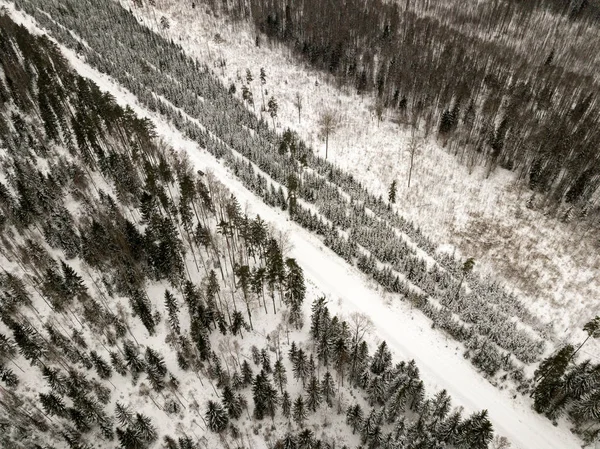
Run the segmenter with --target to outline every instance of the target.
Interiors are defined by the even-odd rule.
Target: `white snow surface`
[[[496,433],[507,437],[516,449],[573,449],[581,447],[581,442],[567,429],[565,422],[555,428],[549,420],[531,410],[529,401],[521,397],[514,399],[511,393],[497,389],[482,377],[462,355],[462,347],[453,340],[447,340],[437,331],[431,328],[431,322],[418,311],[412,311],[407,303],[400,301],[398,296],[382,292],[372,281],[324,246],[318,238],[287,219],[286,214],[269,207],[241,184],[230,171],[209,153],[185,137],[164,119],[141,106],[135,96],[108,77],[89,66],[72,51],[60,45],[65,56],[78,73],[92,80],[103,90],[111,93],[122,106],[128,105],[140,116],[149,118],[155,123],[157,134],[176,150],[186,152],[192,162],[202,169],[212,171],[236,196],[240,203],[272,225],[276,229],[288,234],[291,245],[290,255],[296,258],[304,270],[307,281],[328,297],[331,312],[345,315],[355,311],[363,312],[371,318],[375,326],[374,334],[370,337],[371,343],[386,340],[395,357],[415,360],[429,394],[444,387],[453,398],[454,405],[463,406],[467,413],[487,408]],[[37,34],[43,33],[33,19],[9,7],[12,18]]]
[[[600,312],[600,302],[596,299],[600,290],[600,263],[598,243],[589,228],[575,220],[565,223],[527,208],[526,204],[533,193],[509,171],[498,168],[487,178],[485,168],[477,164],[470,170],[450,150],[442,148],[432,137],[424,138],[415,160],[410,190],[406,183],[410,156],[407,150],[412,130],[388,112],[379,124],[375,116],[375,99],[368,95],[361,96],[310,68],[298,63],[286,47],[276,44],[271,47],[263,35],[259,47],[255,46],[256,30],[245,24],[231,22],[226,15],[215,16],[199,1],[193,9],[187,0],[159,0],[153,8],[147,1],[141,9],[130,0],[115,0],[131,11],[145,25],[179,44],[189,54],[208,64],[225,85],[235,84],[239,96],[249,68],[254,79],[250,85],[258,113],[262,103],[259,69],[264,66],[266,73],[265,102],[273,95],[280,106],[276,123],[279,132],[290,126],[319,154],[325,155],[325,144],[318,131],[318,115],[327,108],[336,111],[341,119],[341,127],[329,140],[329,160],[352,174],[373,192],[386,198],[389,186],[394,179],[398,182],[397,209],[419,226],[447,252],[476,259],[475,270],[482,274],[491,274],[521,296],[528,307],[544,321],[552,323],[559,335],[576,343],[586,337],[581,330],[584,323]],[[581,355],[600,362],[600,343],[592,342]],[[301,93],[303,105],[300,123],[294,103],[295,93]],[[162,16],[168,19],[170,27],[164,30],[159,24]]]

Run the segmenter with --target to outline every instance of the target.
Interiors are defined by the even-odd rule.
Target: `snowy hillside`
[[[375,98],[368,94],[359,95],[348,89],[337,87],[334,80],[296,62],[287,49],[269,45],[265,37],[256,47],[256,32],[243,23],[232,23],[224,17],[214,18],[201,4],[191,9],[186,2],[166,0],[136,8],[129,0],[121,0],[122,4],[128,8],[149,27],[181,45],[188,53],[206,61],[226,86],[235,85],[240,99],[249,69],[254,79],[248,84],[255,101],[254,111],[261,112],[264,98],[276,97],[278,104],[277,127],[281,131],[288,127],[296,132],[323,157],[326,145],[320,135],[319,119],[323,111],[332,110],[339,116],[340,127],[329,139],[329,161],[352,174],[375,194],[386,198],[392,181],[397,180],[397,208],[439,244],[442,251],[476,259],[476,272],[491,275],[525,297],[527,306],[545,320],[553,322],[558,330],[579,338],[579,330],[586,320],[600,311],[595,295],[600,287],[597,274],[599,270],[597,242],[588,223],[571,220],[567,223],[548,216],[534,206],[542,201],[510,172],[499,168],[488,179],[485,167],[476,163],[469,167],[466,160],[459,159],[432,138],[417,134],[419,145],[412,172],[411,189],[407,183],[410,160],[410,144],[413,132],[407,123],[398,123],[398,117],[386,110],[379,121]],[[260,82],[260,68],[266,71],[266,84]],[[300,121],[297,106],[298,93],[302,103]],[[167,18],[168,30],[161,25],[161,16]],[[271,123],[267,111],[261,114]]]
[[[588,443],[596,436],[597,367],[577,361],[574,353],[590,349],[569,347],[537,364],[555,348],[554,329],[519,297],[482,276],[469,260],[444,256],[426,234],[380,199],[372,175],[347,175],[337,153],[335,166],[321,157],[314,131],[318,113],[303,104],[299,134],[283,130],[299,116],[282,98],[294,91],[266,85],[264,120],[254,114],[254,104],[216,80],[201,54],[189,53],[151,33],[114,2],[39,2],[24,0],[16,3],[34,18],[7,5],[10,16],[35,34],[50,32],[59,47],[33,38],[3,17],[3,37],[12,43],[3,64],[2,141],[7,149],[2,175],[4,241],[2,289],[2,361],[14,365],[11,371],[3,365],[5,443],[21,448],[50,437],[57,447],[211,447],[470,447],[567,448],[582,444],[568,429],[573,423]],[[352,125],[351,115],[329,140],[331,158]],[[173,32],[158,15],[146,15],[146,20],[167,35]],[[406,212],[401,198],[412,194],[398,183],[398,211]],[[433,178],[415,168],[413,182]],[[232,84],[251,84],[244,70]],[[333,88],[321,83],[329,98],[339,96]],[[226,78],[229,62],[213,72]],[[586,331],[591,337],[600,325],[592,321]],[[391,124],[384,120],[380,126],[392,137]],[[362,100],[348,94],[348,108]],[[19,72],[32,81],[15,84]],[[347,145],[347,159],[355,161],[354,150]],[[69,63],[82,78],[72,76]]]

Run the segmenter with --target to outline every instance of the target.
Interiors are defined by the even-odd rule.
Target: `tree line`
[[[493,2],[476,6],[449,2],[345,2],[342,9],[339,2],[306,0],[295,2],[254,0],[247,3],[231,2],[224,4],[207,1],[215,10],[223,10],[239,20],[248,20],[270,39],[287,45],[301,58],[359,94],[372,92],[381,106],[390,109],[407,125],[424,129],[426,135],[433,134],[453,153],[471,167],[477,164],[485,165],[488,175],[498,166],[516,171],[532,190],[540,193],[555,210],[566,204],[561,210],[574,206],[585,215],[596,207],[590,201],[598,186],[600,165],[596,157],[600,136],[597,130],[600,112],[595,96],[598,86],[594,73],[599,41],[593,30],[597,31],[598,5],[590,2]],[[585,41],[577,40],[580,35],[590,36]],[[548,19],[547,9],[557,15]]]
[[[415,227],[391,210],[383,199],[375,197],[349,175],[316,156],[301,140],[286,131],[283,136],[276,134],[229,90],[215,81],[209,69],[186,57],[179,47],[160,39],[133,20],[128,12],[109,2],[105,5],[78,5],[96,9],[89,19],[71,16],[50,1],[42,5],[69,27],[75,28],[98,51],[89,53],[90,61],[123,83],[151,108],[170,118],[177,127],[217,157],[222,158],[244,184],[271,205],[290,211],[292,218],[307,228],[322,235],[324,242],[340,255],[374,277],[382,285],[394,293],[401,293],[429,316],[436,325],[455,338],[466,342],[468,357],[490,376],[512,377],[524,391],[530,391],[531,381],[524,373],[522,364],[537,360],[543,351],[543,339],[552,337],[552,330],[540,323],[524,308],[519,299],[489,279],[482,279],[472,272],[465,272],[463,262],[435,251],[435,245]],[[122,15],[127,28],[114,26],[114,32],[126,42],[133,38],[138,46],[137,54],[129,51],[127,46],[112,46],[94,36],[93,30],[114,22],[113,14]],[[77,48],[77,41],[42,14],[31,8],[32,13],[69,45]],[[436,262],[432,268],[412,256],[413,252],[405,242],[407,237]],[[143,51],[160,62],[163,73],[147,70],[138,53]],[[382,236],[389,236],[389,226],[402,233],[389,248],[379,248],[369,241],[381,244]],[[182,111],[206,124],[210,133],[182,115]],[[128,70],[139,72],[143,83],[133,82],[127,74]],[[179,85],[166,81],[168,72],[186,82]],[[362,251],[355,239],[359,238],[377,258]],[[173,104],[165,104],[152,94],[153,88]],[[304,206],[303,201],[318,205],[318,214]],[[414,289],[415,284],[424,292],[445,292],[429,297]],[[516,324],[504,317],[517,315],[521,322]],[[367,229],[359,229],[364,223],[377,231],[370,235]],[[113,60],[128,61],[129,66],[112,64]],[[196,94],[213,101],[196,102]],[[347,230],[358,228],[349,240]],[[384,259],[384,268],[377,265],[379,258]],[[532,328],[540,338],[530,337]],[[378,220],[367,219],[373,212]],[[399,257],[401,263],[388,264]],[[350,197],[340,195],[338,187]],[[516,360],[510,354],[515,354],[522,362]],[[454,313],[461,313],[458,321]],[[267,181],[267,175],[276,182]]]
[[[157,140],[152,123],[119,106],[114,98],[71,70],[58,47],[45,36],[35,37],[4,14],[0,18],[0,81],[0,143],[6,150],[0,166],[0,256],[3,261],[0,276],[0,370],[2,445],[8,447],[51,447],[65,444],[72,448],[90,448],[94,437],[126,449],[151,447],[162,436],[146,412],[125,403],[139,398],[175,419],[190,406],[178,376],[194,375],[200,386],[223,357],[214,335],[244,339],[258,314],[276,314],[287,329],[303,325],[302,306],[306,291],[302,268],[284,252],[283,241],[259,216],[249,217],[226,187],[211,174],[195,171],[188,159]],[[178,439],[163,436],[167,446],[180,449],[199,447],[187,427]],[[176,355],[176,364],[168,364],[155,337],[163,335]],[[152,289],[159,287],[165,294],[157,299]],[[126,401],[114,401],[116,395],[126,392]]]

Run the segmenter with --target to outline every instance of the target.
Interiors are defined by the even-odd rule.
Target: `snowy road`
[[[290,231],[290,240],[293,245],[291,255],[296,258],[305,271],[306,278],[317,286],[331,301],[332,311],[346,314],[356,310],[369,315],[375,325],[375,334],[386,341],[397,357],[415,360],[430,395],[442,388],[446,389],[452,397],[455,405],[462,405],[468,413],[487,408],[496,433],[508,437],[516,449],[573,449],[581,447],[579,441],[564,427],[555,427],[546,419],[534,413],[522,399],[514,400],[484,380],[464,358],[456,343],[430,327],[427,319],[419,311],[411,311],[408,305],[399,301],[387,304],[385,298],[369,285],[368,281],[361,273],[325,247],[319,239],[288,220],[285,214],[269,207],[247,189],[213,156],[182,136],[175,128],[160,117],[141,107],[134,96],[109,78],[84,63],[71,51],[61,46],[67,58],[80,74],[95,81],[101,89],[110,92],[121,105],[128,105],[141,116],[149,117],[156,123],[156,132],[176,149],[187,152],[192,162],[204,171],[211,170],[231,189],[242,205],[248,205],[253,214],[259,214],[266,221],[283,231]],[[9,7],[13,18],[35,32],[40,33],[31,19]]]

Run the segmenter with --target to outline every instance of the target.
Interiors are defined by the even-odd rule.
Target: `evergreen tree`
[[[12,388],[18,386],[19,382],[18,378],[11,369],[4,366],[0,363],[0,380],[5,383],[7,387]]]
[[[279,386],[282,395],[284,389],[287,384],[287,378],[285,366],[283,364],[281,359],[278,359],[275,363],[273,373],[273,377],[276,385]]]
[[[156,428],[152,424],[150,418],[140,413],[136,413],[136,417],[134,425],[134,429],[136,433],[140,436],[141,440],[147,445],[155,441],[157,437],[157,432]]]
[[[294,378],[297,380],[301,380],[304,388],[306,378],[309,376],[309,366],[308,361],[304,352],[302,349],[299,349],[295,358],[295,363],[294,361],[293,366]]]
[[[282,394],[282,404],[281,402],[282,412],[283,416],[289,420],[289,419],[291,415],[291,410],[292,406],[290,396],[288,392],[284,391]]]
[[[130,427],[134,425],[134,418],[133,414],[129,408],[121,403],[117,402],[115,406],[115,416],[117,420],[120,425],[126,427]]]
[[[356,405],[351,406],[347,409],[346,416],[346,423],[352,427],[352,433],[354,434],[358,429],[362,428],[363,422],[363,413],[362,409],[359,404],[354,404]]]
[[[119,442],[122,449],[145,449],[145,445],[140,436],[134,429],[130,428],[122,429],[117,427],[116,431]]]
[[[272,373],[272,369],[270,363],[270,357],[268,352],[264,347],[260,352],[260,363],[263,370],[268,374]]]
[[[537,369],[534,373],[534,379],[538,382],[532,393],[534,400],[534,409],[540,413],[545,412],[552,402],[560,387],[562,382],[562,378],[565,372],[569,362],[574,352],[573,345],[566,345],[555,354],[542,361]]]
[[[393,180],[390,186],[390,188],[388,194],[388,201],[393,205],[396,201],[397,185],[397,181]]]
[[[487,449],[493,437],[493,430],[492,425],[487,416],[487,410],[483,410],[483,411],[475,413],[462,423],[459,440],[457,447],[463,449]]]
[[[575,404],[569,414],[576,420],[576,423],[580,425],[586,422],[590,422],[591,421],[597,423],[600,421],[600,388],[596,387],[594,391],[584,394]]]
[[[341,378],[342,385],[343,385],[344,375],[345,368],[350,356],[348,350],[347,339],[343,336],[338,336],[334,341],[332,350],[332,354],[336,370]]]
[[[307,413],[304,401],[301,395],[294,401],[292,415],[294,421],[298,426],[302,428],[307,418]]]
[[[251,366],[250,365],[247,360],[244,360],[242,364],[241,370],[243,381],[244,386],[249,386],[252,382],[254,377]]]
[[[596,317],[588,322],[584,325],[583,330],[587,333],[587,337],[573,353],[570,359],[574,358],[577,353],[585,344],[590,338],[600,338],[600,316],[596,316]]]
[[[284,449],[297,449],[298,447],[296,442],[296,438],[290,433],[286,433],[286,434],[281,442],[281,448]]]
[[[298,435],[297,439],[298,447],[300,449],[313,449],[318,444],[315,440],[314,434],[312,430],[308,429],[303,429]]]
[[[287,272],[285,286],[286,284],[286,290],[285,297],[286,303],[290,308],[290,323],[299,329],[302,317],[301,310],[301,306],[304,300],[306,291],[304,280],[303,270],[294,259],[288,258],[286,261]]]
[[[255,406],[254,413],[254,417],[259,420],[263,419],[266,414],[267,414],[273,418],[275,413],[278,400],[277,396],[277,392],[270,382],[266,373],[262,370],[255,378],[252,389]]]
[[[296,363],[296,359],[298,354],[298,351],[297,346],[295,341],[291,341],[293,342],[291,343],[289,353],[288,353],[290,361],[294,364]]]
[[[40,358],[44,357],[46,352],[45,343],[41,338],[35,329],[28,324],[20,324],[16,322],[13,322],[9,324],[13,332],[13,337],[19,349],[19,351],[24,358],[28,360],[34,365]]]
[[[167,289],[165,292],[165,307],[168,311],[169,323],[172,331],[177,334],[180,334],[180,326],[179,322],[178,313],[179,308],[177,302],[177,301],[170,291]]]
[[[326,404],[330,407],[334,406],[333,405],[333,399],[335,395],[335,385],[333,377],[329,371],[326,371],[321,382],[321,392]]]
[[[274,97],[271,97],[268,102],[267,105],[267,111],[272,118],[273,122],[273,126],[275,129],[275,119],[277,116],[278,110],[278,106],[277,102]]]
[[[140,356],[139,351],[135,345],[130,341],[126,340],[123,345],[123,350],[125,358],[125,362],[127,367],[131,371],[133,378],[134,382],[136,382],[140,374],[145,371],[146,366],[143,360]]]
[[[219,403],[209,400],[207,404],[207,411],[205,417],[208,427],[212,432],[219,433],[223,432],[226,429],[229,422],[229,418],[226,411]]]
[[[312,376],[308,384],[307,389],[307,396],[306,405],[311,411],[316,412],[316,410],[319,406],[321,402],[321,394],[320,385],[318,379],[314,376]]]
[[[67,409],[64,402],[61,397],[51,392],[47,394],[41,392],[39,395],[40,402],[45,412],[51,416],[67,417]]]
[[[266,277],[271,293],[274,313],[276,313],[275,299],[274,292],[276,286],[278,286],[281,292],[281,287],[285,279],[285,271],[283,257],[280,248],[275,239],[270,239],[268,243],[266,254]]]
[[[437,393],[433,401],[433,408],[432,415],[439,421],[445,419],[448,414],[450,410],[451,404],[451,399],[446,390],[444,389]]]
[[[165,382],[164,378],[167,373],[166,365],[162,356],[156,351],[148,347],[147,346],[145,354],[146,366],[146,371],[151,384],[158,392],[165,388]]]
[[[462,413],[460,409],[458,409],[453,412],[450,415],[446,420],[442,422],[438,429],[438,438],[441,442],[451,446],[455,445],[458,442],[461,435],[462,427],[462,419],[461,415]]]
[[[127,367],[125,363],[118,352],[112,351],[110,354],[111,359],[111,363],[116,372],[124,377],[127,373]]]
[[[383,374],[391,365],[391,361],[392,357],[390,352],[385,341],[383,341],[379,346],[377,350],[373,356],[371,364],[371,372],[377,375]]]
[[[98,375],[102,379],[109,379],[112,374],[112,370],[109,364],[96,353],[96,351],[90,351],[90,357]]]
[[[223,389],[223,404],[228,413],[229,417],[232,419],[239,419],[243,411],[242,405],[240,399],[240,395],[236,396],[229,385],[226,385]]]

